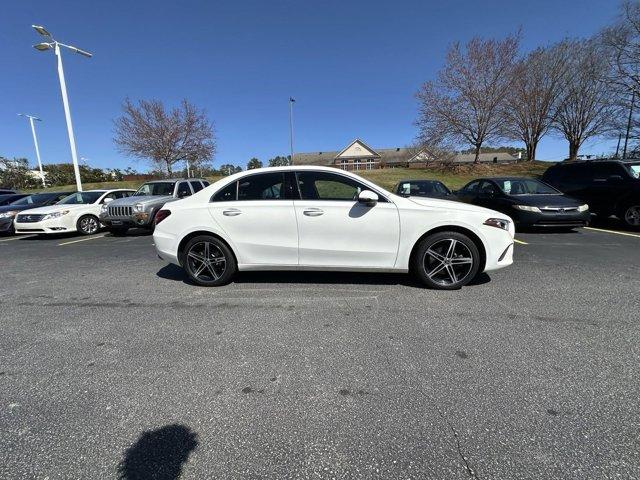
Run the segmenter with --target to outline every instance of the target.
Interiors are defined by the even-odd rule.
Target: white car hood
[[[490,216],[494,218],[499,218],[510,219],[507,215],[490,209],[456,201],[421,197],[408,197],[407,199],[416,204],[427,207],[446,208],[451,210],[455,210],[469,212],[482,213]]]
[[[53,213],[58,211],[67,210],[75,210],[83,208],[91,207],[95,207],[95,204],[67,204],[63,205],[53,205],[35,208],[22,211],[20,214],[46,214]]]

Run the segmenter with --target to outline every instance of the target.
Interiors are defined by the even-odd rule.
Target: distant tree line
[[[457,42],[450,46],[443,66],[435,79],[424,83],[417,94],[419,104],[418,129],[418,144],[436,149],[470,149],[478,163],[480,151],[486,151],[486,146],[502,140],[523,142],[526,159],[536,160],[538,144],[545,135],[552,134],[565,139],[568,144],[568,160],[577,160],[581,146],[588,140],[598,137],[628,139],[628,152],[637,148],[640,138],[640,115],[633,112],[640,90],[640,0],[623,2],[616,22],[590,38],[565,40],[524,53],[520,52],[520,32],[501,39],[474,38],[464,45]]]

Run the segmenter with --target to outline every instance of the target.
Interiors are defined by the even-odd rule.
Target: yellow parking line
[[[625,232],[610,230],[591,227],[584,227],[585,229],[590,230],[602,232],[611,233],[625,236],[629,236],[633,237],[640,238],[640,234],[636,234]]]
[[[528,243],[520,240],[514,239],[514,242],[520,244],[524,245],[528,245]]]
[[[107,234],[103,234],[103,235],[94,236],[77,240],[75,240],[58,244],[58,246],[62,246],[76,243],[81,242],[102,238]]]
[[[1,239],[0,242],[6,242],[13,241],[25,238],[30,238],[34,236],[35,235],[29,235],[25,236],[23,235],[19,235],[9,238],[5,239]]]

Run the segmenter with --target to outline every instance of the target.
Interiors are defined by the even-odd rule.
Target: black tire
[[[466,235],[452,231],[445,231],[430,235],[421,240],[413,256],[411,263],[412,272],[427,286],[431,288],[445,290],[453,290],[458,289],[467,284],[477,275],[480,265],[480,255],[476,244]]]
[[[198,285],[210,287],[225,285],[231,281],[237,270],[237,266],[235,258],[232,252],[228,246],[217,238],[209,235],[201,235],[193,238],[186,243],[181,259],[181,263],[184,269],[191,280]],[[208,265],[203,262],[205,258],[209,260]]]
[[[628,227],[635,229],[640,228],[640,200],[628,203],[620,210],[619,217],[624,223]]]
[[[82,215],[78,220],[76,224],[77,231],[82,235],[92,235],[96,233],[100,230],[100,221],[96,216],[92,215]]]
[[[114,236],[125,236],[128,230],[128,227],[109,227],[109,232]]]

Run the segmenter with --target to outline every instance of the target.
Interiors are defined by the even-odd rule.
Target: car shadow
[[[199,442],[196,433],[186,426],[178,424],[172,424],[153,430],[143,432],[135,443],[125,451],[124,456],[118,467],[119,480],[144,480],[148,479],[167,480],[177,480],[181,475],[183,466],[187,461],[191,452],[197,448]]]
[[[399,285],[422,289],[427,288],[412,275],[401,273],[350,272],[298,271],[257,271],[253,272],[239,272],[233,282],[239,284],[314,284],[363,285]],[[168,264],[160,269],[157,273],[158,277],[165,279],[182,282],[189,285],[195,285],[189,278],[183,269],[173,264]],[[466,286],[477,286],[485,284],[492,280],[487,273],[480,273]]]

